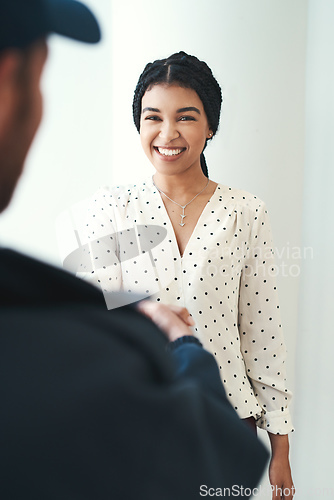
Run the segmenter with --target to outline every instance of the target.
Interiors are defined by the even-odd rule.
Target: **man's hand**
[[[144,300],[137,304],[137,308],[140,312],[148,317],[166,334],[169,341],[171,342],[186,335],[194,335],[190,327],[195,325],[195,323],[188,310],[184,307],[162,304],[148,300]]]

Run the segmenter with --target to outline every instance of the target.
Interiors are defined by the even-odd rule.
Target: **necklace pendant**
[[[183,212],[184,213],[180,214],[181,218],[181,222],[179,224],[182,228],[185,224],[184,219],[186,216],[184,212],[186,207],[187,206],[181,206],[181,207],[183,211]]]
[[[179,215],[181,216],[181,220],[179,224],[182,228],[185,224],[184,219],[186,217],[185,212],[185,208],[193,201],[205,190],[209,183],[209,179],[207,179],[207,182],[205,187],[198,193],[187,203],[185,205],[181,205],[175,201],[171,199],[168,195],[161,190],[155,185],[153,176],[152,175],[152,180],[153,184],[157,190],[173,203],[177,205],[181,208],[182,208],[183,212],[183,213]]]

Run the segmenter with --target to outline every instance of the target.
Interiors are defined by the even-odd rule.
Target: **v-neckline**
[[[171,230],[174,238],[174,243],[176,247],[178,255],[181,261],[184,257],[189,247],[189,244],[193,238],[193,236],[196,231],[200,221],[202,218],[205,211],[206,211],[209,204],[212,201],[218,190],[219,183],[216,183],[216,186],[212,194],[206,203],[201,213],[200,214],[187,242],[182,255],[179,247],[175,231],[171,220],[167,210],[160,192],[158,190],[153,183],[152,177],[151,179],[152,185],[154,192],[158,195],[160,199]]]

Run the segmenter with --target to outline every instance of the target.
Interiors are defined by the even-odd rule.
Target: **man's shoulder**
[[[93,346],[98,345],[104,337],[115,345],[122,346],[123,352],[128,352],[131,345],[136,350],[138,355],[147,359],[158,360],[168,371],[170,367],[164,348],[167,342],[162,332],[155,327],[152,322],[138,312],[133,305],[126,305],[108,310],[102,292],[95,287],[83,281],[69,273],[53,266],[18,252],[7,249],[0,249],[0,308],[1,322],[8,334],[15,332],[34,332],[34,338],[43,333],[48,333],[52,342],[51,330],[58,339],[65,337],[69,343],[73,337],[75,342],[79,342],[75,334],[81,334],[86,331]],[[119,298],[119,294],[115,292],[115,301],[123,302]]]
[[[0,305],[24,305],[43,304],[72,301],[103,303],[103,295],[97,289],[90,285],[81,281],[70,273],[34,258],[10,249],[0,249]]]

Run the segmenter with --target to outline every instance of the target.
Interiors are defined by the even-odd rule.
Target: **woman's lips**
[[[154,146],[154,149],[160,157],[164,159],[173,160],[179,158],[186,149],[187,148],[182,147],[178,148],[168,148],[158,147]]]

